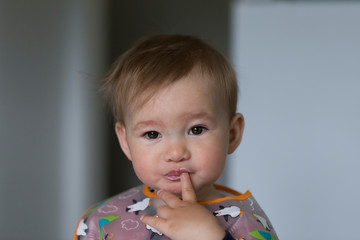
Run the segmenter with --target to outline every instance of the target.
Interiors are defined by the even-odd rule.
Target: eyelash
[[[145,135],[142,135],[146,138],[151,140],[159,138],[161,135],[161,134],[156,131],[149,131],[143,134]],[[153,136],[154,135],[156,136]]]
[[[200,135],[207,131],[208,129],[206,127],[202,126],[196,126],[192,127],[189,131],[190,136],[191,135]],[[194,131],[195,130],[199,130],[202,132],[198,133],[195,134]]]
[[[208,129],[206,127],[202,126],[193,126],[188,132],[189,135],[200,135],[207,131]],[[150,131],[146,132],[142,135],[147,139],[152,140],[157,139],[161,137],[161,134],[159,132],[155,131]],[[200,129],[200,132],[196,133],[195,132],[199,131]]]

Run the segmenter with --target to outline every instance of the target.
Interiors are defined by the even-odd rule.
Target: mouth
[[[192,172],[185,168],[182,168],[178,169],[174,169],[164,175],[168,180],[173,181],[179,181],[180,179],[180,177],[182,173],[190,173]]]

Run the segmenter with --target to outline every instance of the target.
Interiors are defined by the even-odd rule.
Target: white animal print
[[[137,215],[139,211],[143,211],[144,210],[148,207],[150,202],[150,198],[146,198],[142,200],[143,201],[138,202],[135,200],[133,200],[134,204],[128,206],[126,209],[127,212],[135,212],[136,216]]]
[[[148,225],[146,225],[146,227],[147,229],[153,231],[151,232],[155,233],[159,235],[162,235],[163,233],[152,227]]]
[[[225,220],[228,221],[228,216],[230,216],[234,218],[239,216],[240,214],[241,216],[241,209],[239,207],[235,206],[226,207],[226,208],[222,206],[219,206],[221,209],[214,212],[213,211],[214,216],[224,216]]]
[[[85,236],[87,235],[86,231],[88,228],[89,227],[85,224],[84,219],[81,219],[81,220],[77,229],[77,236]]]
[[[267,222],[267,220],[263,217],[256,214],[252,214],[257,218],[257,221],[261,223],[266,230],[271,231],[271,227],[270,226]]]

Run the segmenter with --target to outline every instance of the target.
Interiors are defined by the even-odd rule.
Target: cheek
[[[198,167],[202,168],[206,167],[206,170],[214,173],[214,175],[220,175],[222,172],[226,161],[227,151],[227,146],[223,141],[221,142],[217,141],[213,141],[201,146],[200,146],[196,148],[196,154],[195,158],[200,159],[202,160],[198,162]]]
[[[137,172],[143,172],[146,168],[146,156],[145,154],[141,152],[136,149],[131,149],[132,155],[131,153],[132,158],[131,162],[132,162],[133,167],[136,173]]]
[[[150,185],[150,183],[157,172],[157,167],[159,163],[156,161],[157,157],[151,152],[151,149],[147,149],[146,147],[144,147],[140,148],[132,149],[132,162],[133,168],[138,178],[145,184]]]
[[[208,141],[204,147],[205,153],[207,155],[212,158],[226,158],[228,150],[228,142],[226,136],[225,136],[221,134],[217,134],[219,135],[215,135],[212,139]]]
[[[133,168],[137,177],[138,177],[141,182],[148,185],[149,179],[151,179],[151,170],[152,168],[144,162],[144,163],[137,161],[133,161]]]

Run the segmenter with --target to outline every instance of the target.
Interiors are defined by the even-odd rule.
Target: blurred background
[[[115,138],[112,120],[98,92],[101,80],[115,59],[139,37],[157,33],[178,33],[195,35],[205,40],[230,58],[238,75],[241,92],[238,110],[245,115],[246,124],[243,142],[237,151],[230,156],[225,173],[219,182],[241,191],[251,190],[268,215],[281,239],[354,239],[357,235],[360,211],[357,203],[360,196],[359,186],[360,134],[360,1],[289,1],[261,0],[240,1],[232,0],[153,0],[81,0],[77,1],[13,0],[0,0],[0,239],[71,239],[77,221],[90,205],[138,184],[129,161],[125,159]]]

